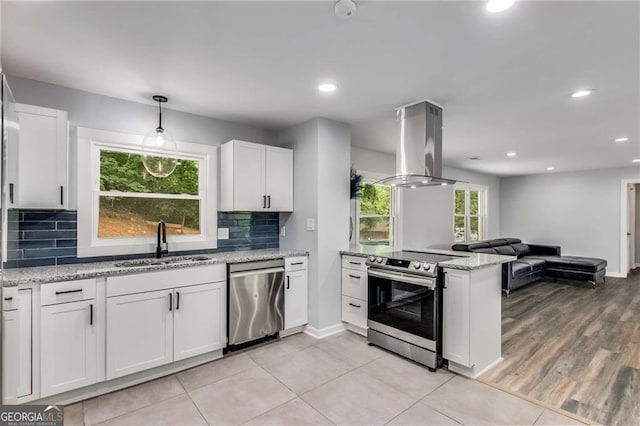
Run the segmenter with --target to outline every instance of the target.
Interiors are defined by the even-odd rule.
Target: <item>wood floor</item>
[[[503,353],[504,361],[483,375],[481,379],[600,423],[608,425],[635,425],[640,423],[640,269],[636,269],[627,279],[608,278],[604,287],[600,282],[594,291],[589,284],[566,281],[536,283],[512,293],[509,299],[503,298]]]

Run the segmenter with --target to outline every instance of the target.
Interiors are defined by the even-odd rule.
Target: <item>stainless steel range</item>
[[[368,322],[367,339],[370,343],[397,353],[425,365],[433,372],[441,363],[441,354],[442,268],[438,267],[439,262],[453,259],[457,256],[444,255],[433,253],[409,251],[400,251],[369,257],[367,261],[368,268]]]

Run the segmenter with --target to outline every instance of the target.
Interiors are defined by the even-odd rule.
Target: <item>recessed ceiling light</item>
[[[449,184],[447,182],[443,182],[442,184],[441,182],[441,186],[446,186]]]
[[[510,8],[515,2],[515,0],[489,0],[486,6],[487,11],[492,13],[496,13],[504,11]]]
[[[640,158],[636,159],[633,159],[632,162],[635,163],[640,163]]]
[[[398,184],[393,183],[389,186],[394,187]]]
[[[555,170],[555,167],[547,167],[546,169],[547,171],[551,171]]]
[[[513,157],[517,155],[517,153],[515,152],[508,152],[506,155],[509,157]]]
[[[411,188],[412,189],[416,189],[416,185],[411,185],[410,189]]]
[[[325,93],[329,93],[334,92],[337,88],[337,86],[335,84],[331,83],[323,83],[318,86],[318,90],[321,92]]]
[[[616,137],[615,142],[625,142],[629,140],[628,137],[619,137],[621,138],[617,138]]]
[[[421,181],[422,184],[426,184],[429,182],[426,180]]]
[[[589,96],[592,92],[591,90],[587,89],[582,89],[575,92],[571,95],[574,98],[579,98]]]

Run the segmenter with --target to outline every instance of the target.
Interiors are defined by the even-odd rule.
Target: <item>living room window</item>
[[[152,253],[156,246],[157,226],[159,220],[165,221],[169,249],[175,251],[217,247],[215,176],[216,147],[183,143],[178,143],[178,152],[172,155],[179,161],[173,174],[163,178],[154,177],[147,172],[142,163],[141,138],[137,136],[79,128],[78,142],[78,257],[143,253]]]
[[[370,176],[363,176],[363,180],[361,184],[361,196],[357,203],[357,221],[358,243],[369,245],[382,245],[393,246],[393,189],[389,186],[385,185],[373,184],[377,179]]]
[[[487,205],[486,201],[487,195],[487,188],[481,186],[456,184],[454,187],[454,210],[454,242],[477,241],[485,238],[486,230]]]

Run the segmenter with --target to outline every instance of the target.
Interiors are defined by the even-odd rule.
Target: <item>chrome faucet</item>
[[[166,226],[164,221],[160,220],[158,223],[157,232],[157,242],[156,253],[155,258],[161,258],[163,254],[168,254],[168,245],[166,237]],[[162,248],[164,243],[164,249]]]

